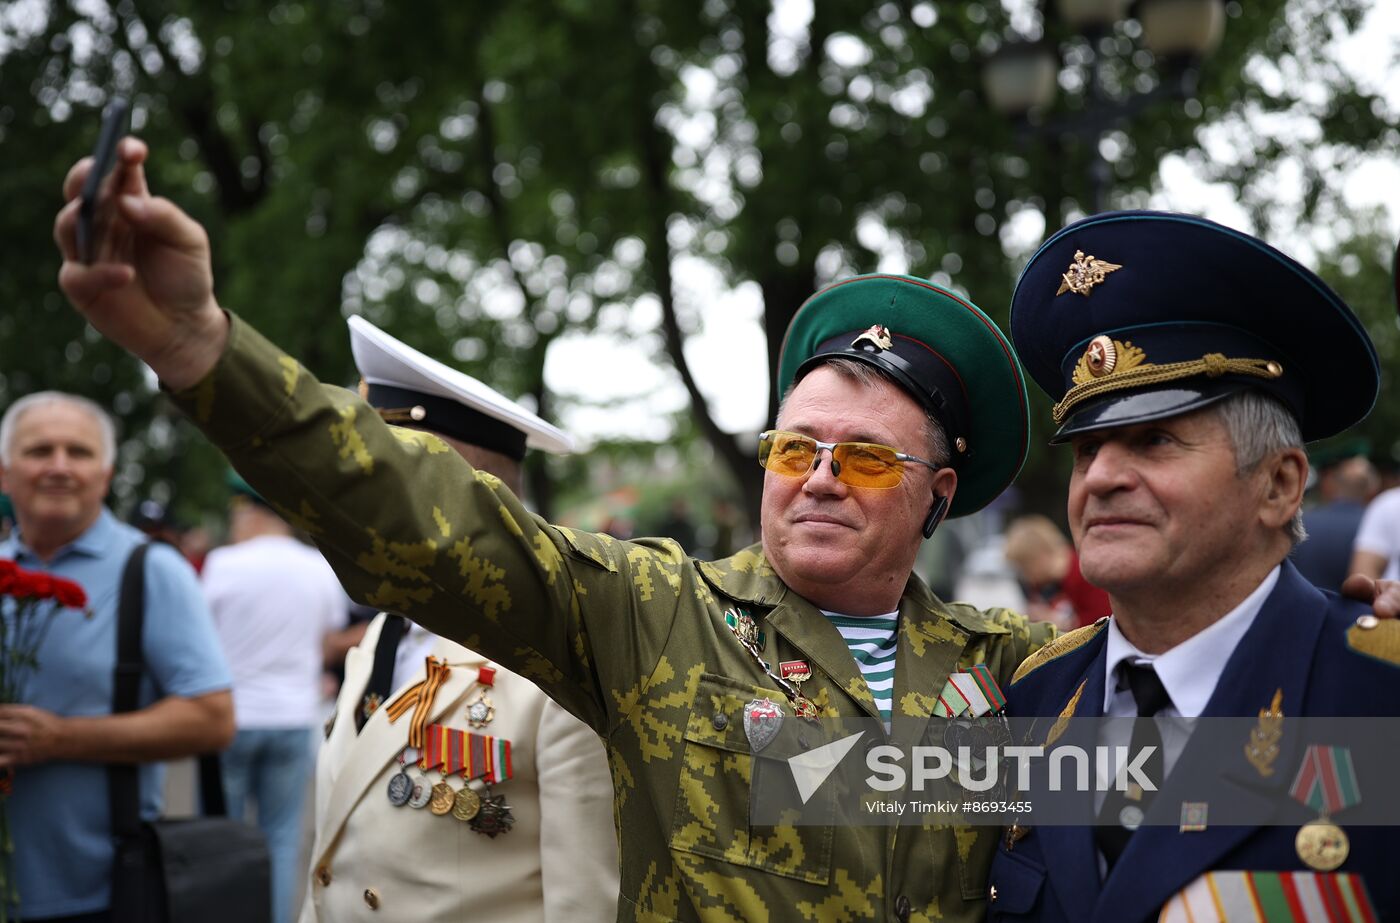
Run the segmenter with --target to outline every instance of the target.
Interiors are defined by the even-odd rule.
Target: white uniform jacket
[[[492,788],[508,802],[515,820],[512,830],[491,839],[450,815],[436,816],[428,808],[394,807],[388,797],[388,781],[399,769],[398,757],[407,742],[412,709],[391,725],[384,707],[377,709],[357,736],[353,716],[368,681],[384,614],[370,625],[361,644],[347,653],[344,682],[330,731],[319,753],[315,793],[315,832],[300,923],[364,921],[443,921],[478,920],[508,923],[614,920],[619,881],[611,783],[604,746],[594,731],[560,708],[527,680],[498,666],[490,693],[496,718],[486,728],[470,729],[464,709],[479,693],[478,671],[487,661],[468,649],[438,637],[431,653],[452,667],[434,700],[429,721],[510,739],[514,777]],[[421,666],[409,685],[424,678]]]

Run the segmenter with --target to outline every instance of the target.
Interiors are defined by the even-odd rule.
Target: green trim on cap
[[[954,517],[970,514],[987,505],[1012,483],[1027,458],[1029,439],[1029,408],[1025,378],[1009,340],[988,316],[971,303],[927,281],[905,276],[879,274],[854,277],[834,284],[811,296],[797,311],[783,341],[776,384],[779,397],[787,392],[799,367],[825,340],[848,331],[858,332],[879,323],[893,332],[922,342],[948,360],[965,386],[971,431],[964,434],[948,433],[950,440],[962,435],[968,440],[968,453],[958,472],[958,486],[948,515]]]

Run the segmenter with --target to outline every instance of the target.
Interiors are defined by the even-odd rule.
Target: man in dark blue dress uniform
[[[1056,442],[1070,445],[1074,459],[1067,509],[1085,577],[1110,593],[1114,615],[1061,638],[1023,663],[1008,693],[1008,713],[1020,717],[1247,718],[1268,735],[1305,716],[1393,716],[1400,707],[1400,624],[1376,619],[1367,607],[1314,589],[1286,559],[1302,535],[1299,512],[1309,469],[1303,443],[1336,434],[1365,417],[1377,398],[1379,374],[1375,350],[1357,318],[1319,278],[1291,259],[1256,239],[1195,217],[1126,211],[1098,215],[1065,228],[1042,245],[1018,283],[1011,315],[1012,337],[1029,373],[1055,402]],[[1032,815],[1007,831],[994,863],[988,895],[992,920],[1134,923],[1150,920],[1400,919],[1400,877],[1393,874],[1393,828],[1359,825],[1367,808],[1352,796],[1331,799],[1325,819],[1291,798],[1301,761],[1349,762],[1344,747],[1299,748],[1265,759],[1244,734],[1237,745],[1206,749],[1198,727],[1189,740],[1161,745],[1165,779],[1154,796],[1139,789],[1097,795],[1092,826],[1036,826]],[[1172,788],[1185,768],[1203,765],[1225,780],[1232,804],[1184,801]],[[1207,815],[1255,799],[1271,817],[1268,826],[1214,825]]]

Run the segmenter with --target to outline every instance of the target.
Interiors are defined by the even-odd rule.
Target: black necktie
[[[360,705],[355,711],[356,732],[360,731],[373,713],[384,701],[392,691],[392,682],[397,650],[400,642],[407,631],[407,620],[401,616],[388,613],[376,644],[370,677],[362,697]]]
[[[1137,718],[1134,722],[1129,749],[1129,760],[1148,746],[1155,747],[1152,755],[1141,764],[1143,772],[1159,790],[1164,778],[1163,740],[1153,717],[1171,704],[1170,696],[1150,663],[1123,664],[1119,668],[1120,675],[1132,693],[1137,709]],[[1154,792],[1141,789],[1130,781],[1128,792],[1113,788],[1107,793],[1095,832],[1095,839],[1111,870],[1150,806]]]

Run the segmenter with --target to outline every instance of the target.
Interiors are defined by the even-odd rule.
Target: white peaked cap
[[[369,386],[384,386],[450,401],[512,427],[525,435],[527,447],[557,454],[572,452],[576,444],[571,436],[473,377],[433,359],[384,332],[360,316],[352,316],[348,318],[353,357],[361,376]],[[437,429],[431,415],[420,423],[425,429]],[[468,442],[477,442],[469,436],[445,431]]]

